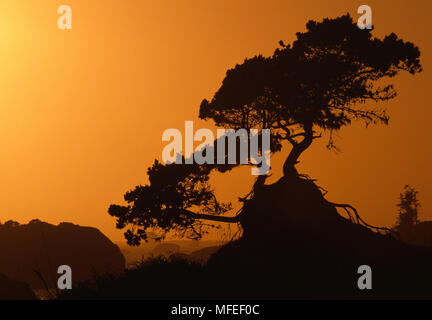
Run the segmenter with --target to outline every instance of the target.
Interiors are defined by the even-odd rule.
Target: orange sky
[[[337,143],[343,153],[337,154],[325,150],[324,141],[313,146],[301,159],[300,171],[318,179],[318,184],[329,190],[328,199],[335,202],[352,203],[368,223],[387,226],[394,223],[399,192],[408,183],[420,190],[421,219],[432,219],[432,176],[429,163],[431,151],[429,86],[431,82],[432,42],[430,35],[432,8],[432,1],[359,1],[217,0],[150,1],[78,0],[1,0],[0,8],[0,221],[11,219],[24,223],[34,218],[53,223],[65,221],[98,227],[115,241],[122,239],[122,232],[115,229],[114,220],[106,213],[109,204],[121,202],[124,192],[139,184],[146,183],[146,169],[156,157],[160,158],[163,146],[161,135],[166,128],[184,128],[184,120],[194,120],[198,126],[214,127],[198,120],[198,109],[202,98],[210,98],[218,88],[227,69],[258,53],[270,55],[281,40],[291,43],[297,31],[304,31],[307,20],[334,17],[350,12],[356,18],[358,6],[365,3],[371,6],[377,36],[393,32],[421,47],[424,72],[416,76],[403,75],[395,82],[400,95],[387,105],[391,121],[388,127],[372,127],[367,130],[358,125],[343,130]],[[252,180],[248,168],[217,180],[221,196],[236,198],[246,192]],[[73,12],[73,30],[62,31],[57,28],[57,7],[63,4],[71,5]],[[281,155],[272,156],[273,167],[280,163]]]

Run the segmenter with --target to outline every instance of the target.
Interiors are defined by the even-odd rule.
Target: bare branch
[[[218,222],[235,223],[239,222],[240,216],[241,218],[241,213],[235,216],[229,217],[225,216],[221,216],[204,214],[195,213],[191,211],[184,209],[178,211],[186,216],[194,219],[205,220],[214,221]]]

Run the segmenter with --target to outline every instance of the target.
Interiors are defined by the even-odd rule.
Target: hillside
[[[78,226],[70,223],[61,223],[57,226],[37,220],[33,220],[28,224],[21,225],[12,221],[0,225],[0,274],[4,274],[10,279],[23,281],[27,283],[34,289],[43,289],[44,285],[40,278],[36,275],[35,270],[41,273],[49,287],[56,287],[57,279],[57,268],[61,265],[69,265],[72,269],[72,276],[74,283],[90,278],[95,274],[103,274],[107,272],[120,272],[124,270],[125,260],[119,248],[96,228]]]

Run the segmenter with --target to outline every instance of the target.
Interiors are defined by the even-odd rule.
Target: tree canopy
[[[421,71],[419,49],[409,42],[405,42],[392,33],[383,39],[373,38],[370,30],[360,30],[350,16],[346,15],[335,19],[325,19],[321,22],[311,21],[307,23],[307,32],[297,34],[297,40],[291,45],[286,45],[281,41],[281,47],[276,49],[272,57],[256,56],[228,71],[222,85],[211,100],[203,100],[200,110],[200,117],[204,119],[213,119],[218,126],[234,128],[266,128],[271,130],[274,140],[272,146],[274,151],[280,149],[282,140],[288,141],[294,146],[283,168],[286,175],[292,170],[302,152],[308,148],[314,139],[321,137],[321,131],[330,131],[329,148],[334,147],[332,133],[357,120],[363,121],[367,124],[388,123],[389,118],[384,109],[369,105],[370,103],[390,100],[396,96],[396,92],[392,84],[383,85],[381,79],[395,77],[401,70],[414,74]]]

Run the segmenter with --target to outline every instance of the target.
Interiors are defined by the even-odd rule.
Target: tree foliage
[[[398,233],[404,237],[408,236],[409,238],[411,232],[419,221],[418,218],[418,208],[420,207],[420,203],[417,198],[418,192],[412,187],[406,185],[403,192],[400,195],[400,201],[397,205],[398,209],[398,216],[397,223],[395,228]]]
[[[211,101],[205,100],[201,103],[200,118],[211,119],[219,126],[234,128],[270,128],[274,139],[273,150],[279,150],[283,140],[289,141],[293,147],[284,168],[285,175],[292,169],[302,152],[307,149],[315,138],[321,137],[321,131],[330,131],[329,148],[334,147],[332,133],[353,122],[360,120],[367,124],[388,123],[389,118],[384,109],[379,109],[369,104],[389,100],[396,96],[396,92],[392,84],[383,85],[381,80],[394,77],[400,70],[414,74],[421,71],[419,49],[409,42],[405,42],[392,33],[383,39],[373,38],[370,30],[360,30],[349,15],[334,19],[325,19],[321,22],[310,21],[307,25],[307,33],[297,33],[297,40],[291,45],[282,44],[271,57],[256,56],[228,71],[222,85]]]

